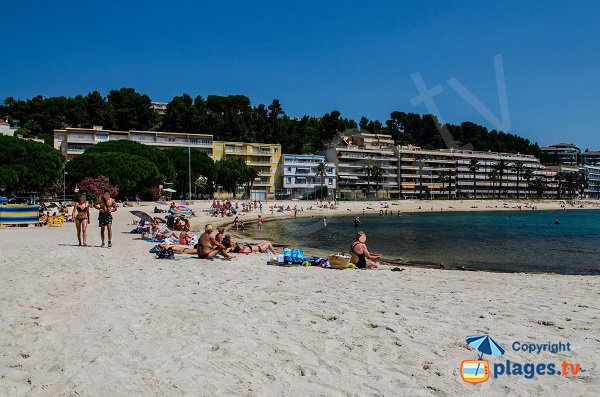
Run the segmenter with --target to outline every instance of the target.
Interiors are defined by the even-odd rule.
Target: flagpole
[[[188,144],[188,168],[189,186],[189,194],[188,199],[190,205],[191,203],[191,160],[191,148]]]

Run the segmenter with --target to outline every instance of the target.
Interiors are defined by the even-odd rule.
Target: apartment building
[[[544,169],[536,157],[529,155],[450,149],[431,150],[413,146],[396,146],[389,135],[364,133],[359,131],[351,131],[338,144],[327,148],[324,153],[327,159],[336,165],[338,172],[338,190],[341,196],[349,199],[365,197],[365,195],[394,198],[433,198],[441,196],[458,197],[475,197],[479,198],[496,196],[509,197],[524,197],[529,190],[526,178],[527,170],[531,170],[530,180],[541,177],[552,187],[552,173]],[[373,178],[367,173],[369,165],[378,165],[383,171],[381,178]],[[500,163],[504,165],[501,176],[492,170]],[[514,164],[522,164],[523,168],[519,173],[513,168]]]
[[[581,162],[584,164],[592,164],[590,165],[600,164],[600,152],[598,151],[584,151],[586,152],[581,153]]]
[[[495,196],[512,197],[523,196],[528,189],[526,180],[527,170],[531,171],[530,179],[543,176],[543,171],[538,159],[534,156],[508,153],[501,153],[451,149],[427,150],[414,146],[397,146],[399,174],[399,179],[402,183],[402,197],[417,197],[426,195],[433,198],[439,195],[446,195],[450,197],[459,197],[482,198]],[[504,164],[501,178],[499,172],[494,172],[498,164]],[[518,174],[512,167],[516,164],[522,164],[523,168]]]
[[[95,127],[90,129],[82,128],[67,128],[54,131],[54,148],[58,150],[69,160],[81,154],[87,149],[101,142],[117,140],[129,140],[152,146],[164,148],[185,148],[189,147],[197,149],[211,157],[213,150],[213,139],[212,135],[202,134],[192,134],[168,132],[144,131],[119,131],[105,130],[100,127]]]
[[[313,193],[322,186],[328,190],[328,197],[333,197],[337,186],[336,181],[336,168],[335,164],[325,161],[325,156],[319,155],[304,155],[284,154],[280,163],[278,182],[279,193],[282,197],[291,198],[301,198],[309,194]],[[322,176],[318,175],[318,168],[320,163],[325,163],[325,167],[326,175]]]
[[[365,133],[358,130],[350,130],[345,132],[340,143],[326,148],[321,154],[336,167],[338,176],[338,188],[339,196],[349,199],[358,198],[360,194],[371,194],[381,191],[393,192],[395,188],[397,193],[398,181],[397,171],[398,167],[396,155],[394,149],[394,141],[390,135]],[[383,172],[380,178],[373,178],[368,171],[370,166],[378,166]]]
[[[151,102],[151,106],[154,112],[159,114],[164,115],[166,112],[166,108],[167,110],[168,103],[164,102]]]
[[[277,176],[279,164],[281,157],[281,145],[277,144],[234,142],[214,141],[213,145],[212,158],[216,161],[228,158],[242,158],[248,166],[257,169],[259,175],[253,186],[250,199],[255,200],[265,200],[274,194],[277,181]]]
[[[578,165],[578,156],[580,153],[580,148],[574,144],[564,143],[560,143],[558,144],[552,145],[545,147],[540,148],[543,154],[550,156],[556,156],[561,164],[570,165]]]
[[[581,166],[581,170],[584,174],[587,183],[586,194],[589,198],[596,199],[600,199],[600,165],[585,164]]]

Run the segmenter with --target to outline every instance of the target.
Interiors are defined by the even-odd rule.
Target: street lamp
[[[63,206],[66,201],[66,175],[68,175],[68,172],[64,171],[63,172]]]

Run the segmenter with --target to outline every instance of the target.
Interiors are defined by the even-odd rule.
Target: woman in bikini
[[[352,244],[350,248],[351,262],[355,264],[359,268],[374,268],[378,267],[377,259],[383,258],[381,254],[373,254],[369,252],[365,243],[366,241],[366,234],[363,232],[358,232],[355,240]]]
[[[230,260],[235,257],[229,255],[226,248],[212,236],[213,228],[213,224],[209,224],[205,226],[205,232],[201,234],[198,242],[197,249],[198,258],[203,259],[211,259],[217,255],[217,254],[221,254],[226,260]]]
[[[86,195],[82,194],[79,198],[78,202],[76,202],[73,210],[72,217],[74,220],[76,227],[79,246],[87,247],[87,226],[90,222],[90,209],[87,200]]]
[[[270,252],[273,254],[277,254],[273,246],[270,242],[266,241],[262,241],[261,243],[255,244],[243,243],[245,244],[238,244],[234,247],[233,252],[246,254],[253,253],[263,253]]]

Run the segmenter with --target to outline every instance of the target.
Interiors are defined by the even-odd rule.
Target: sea
[[[600,210],[534,211],[530,210],[514,211],[507,210],[484,212],[437,212],[405,213],[382,216],[376,214],[360,216],[362,223],[358,228],[354,228],[354,216],[328,216],[326,226],[322,217],[286,219],[265,223],[262,233],[257,232],[255,225],[249,225],[249,234],[257,238],[264,238],[288,244],[292,247],[315,248],[322,252],[338,253],[348,251],[357,231],[364,231],[367,235],[367,246],[371,252],[382,253],[387,261],[433,267],[515,272],[545,272],[565,274],[600,275]]]

